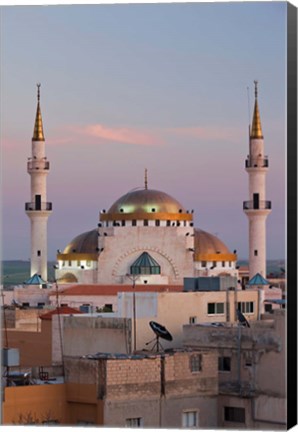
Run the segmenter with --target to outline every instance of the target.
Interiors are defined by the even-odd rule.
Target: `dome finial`
[[[40,90],[41,84],[39,83],[37,83],[37,90],[38,88],[37,93],[37,98],[39,104],[40,101]]]
[[[255,99],[257,99],[258,93],[258,87],[257,89],[258,81],[256,80],[254,80],[255,88]]]
[[[44,141],[43,125],[42,120],[41,112],[40,107],[40,90],[41,84],[39,83],[37,83],[37,109],[35,121],[33,136],[32,140],[35,141]]]
[[[145,185],[145,188],[147,191],[148,187],[147,172],[147,168],[145,168],[145,183],[144,181]]]
[[[254,79],[255,89],[255,103],[253,117],[250,138],[255,139],[263,139],[262,129],[261,124],[260,114],[259,112],[258,101],[257,96],[258,98],[258,89],[257,84],[258,86],[258,81]]]

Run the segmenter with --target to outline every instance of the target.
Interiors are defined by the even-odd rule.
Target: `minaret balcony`
[[[266,210],[266,209],[270,210],[271,208],[271,201],[265,201],[267,200],[255,202],[252,200],[249,201],[244,201],[243,204],[243,209],[246,210]]]
[[[38,203],[32,202],[28,202],[26,203],[25,204],[25,211],[52,211],[52,203],[50,202],[44,202]]]
[[[265,156],[264,158],[254,158],[248,157],[245,161],[245,167],[248,168],[268,168],[269,166],[269,162],[268,157]]]
[[[50,162],[49,161],[39,160],[31,160],[27,162],[27,167],[28,171],[43,170],[49,170],[50,166]]]

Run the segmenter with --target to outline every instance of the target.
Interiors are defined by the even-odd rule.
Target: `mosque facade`
[[[194,227],[193,210],[188,210],[176,199],[164,192],[148,188],[147,169],[145,175],[144,187],[131,190],[113,203],[109,209],[100,211],[99,220],[92,230],[77,235],[62,251],[58,251],[55,274],[56,280],[60,283],[105,284],[161,284],[182,285],[184,277],[207,277],[229,275],[238,278],[237,256],[235,249],[232,253],[227,246],[215,235]],[[246,170],[249,176],[249,201],[243,202],[243,208],[249,219],[249,256],[250,278],[259,273],[266,277],[266,219],[271,210],[271,202],[265,200],[265,178],[268,168],[268,159],[264,154],[264,145],[257,96],[257,83],[255,82],[255,105],[250,135],[249,154],[246,161]],[[26,204],[26,212],[31,221],[31,276],[38,273],[45,281],[47,277],[46,270],[47,242],[46,244],[47,219],[52,209],[52,204],[47,202],[46,193],[46,177],[49,171],[49,163],[45,157],[44,136],[39,100],[40,96],[38,86],[38,100],[32,147],[32,156],[28,162],[28,172],[31,177],[31,202]]]
[[[106,284],[128,284],[131,280],[138,284],[176,284],[183,285],[183,277],[202,276],[216,276],[225,274],[237,277],[238,273],[236,266],[237,257],[235,253],[231,253],[225,244],[216,236],[194,227],[193,218],[193,212],[185,209],[177,200],[166,193],[156,190],[148,189],[146,177],[143,189],[132,190],[118,199],[107,211],[101,210],[97,228],[77,236],[67,245],[63,252],[57,255],[57,263],[56,278],[61,282],[72,282]]]

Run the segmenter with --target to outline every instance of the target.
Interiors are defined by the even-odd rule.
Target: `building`
[[[287,402],[286,397],[286,341],[285,326],[286,312],[282,310],[276,310],[271,314],[265,315],[261,321],[250,322],[250,328],[237,327],[231,328],[220,327],[215,330],[207,327],[189,325],[184,327],[185,347],[190,347],[194,349],[205,349],[209,352],[216,352],[218,357],[219,375],[218,420],[218,427],[226,429],[234,428],[239,429],[262,429],[276,430],[286,429],[287,418],[286,413]]]

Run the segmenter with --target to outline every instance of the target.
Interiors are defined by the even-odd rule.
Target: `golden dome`
[[[228,248],[218,237],[200,229],[194,229],[195,238],[194,236],[195,260],[198,261],[236,261],[237,259],[236,254],[230,252]]]
[[[155,220],[192,220],[192,214],[188,213],[182,205],[175,199],[166,193],[159,191],[145,188],[143,189],[134,190],[120,197],[110,208],[107,212],[101,212],[100,220],[130,220],[134,219],[138,220],[142,219]]]
[[[98,243],[98,239],[97,230],[95,229],[81,234],[75,237],[65,248],[63,252],[64,254],[75,253],[85,253],[96,252],[96,250]]]

